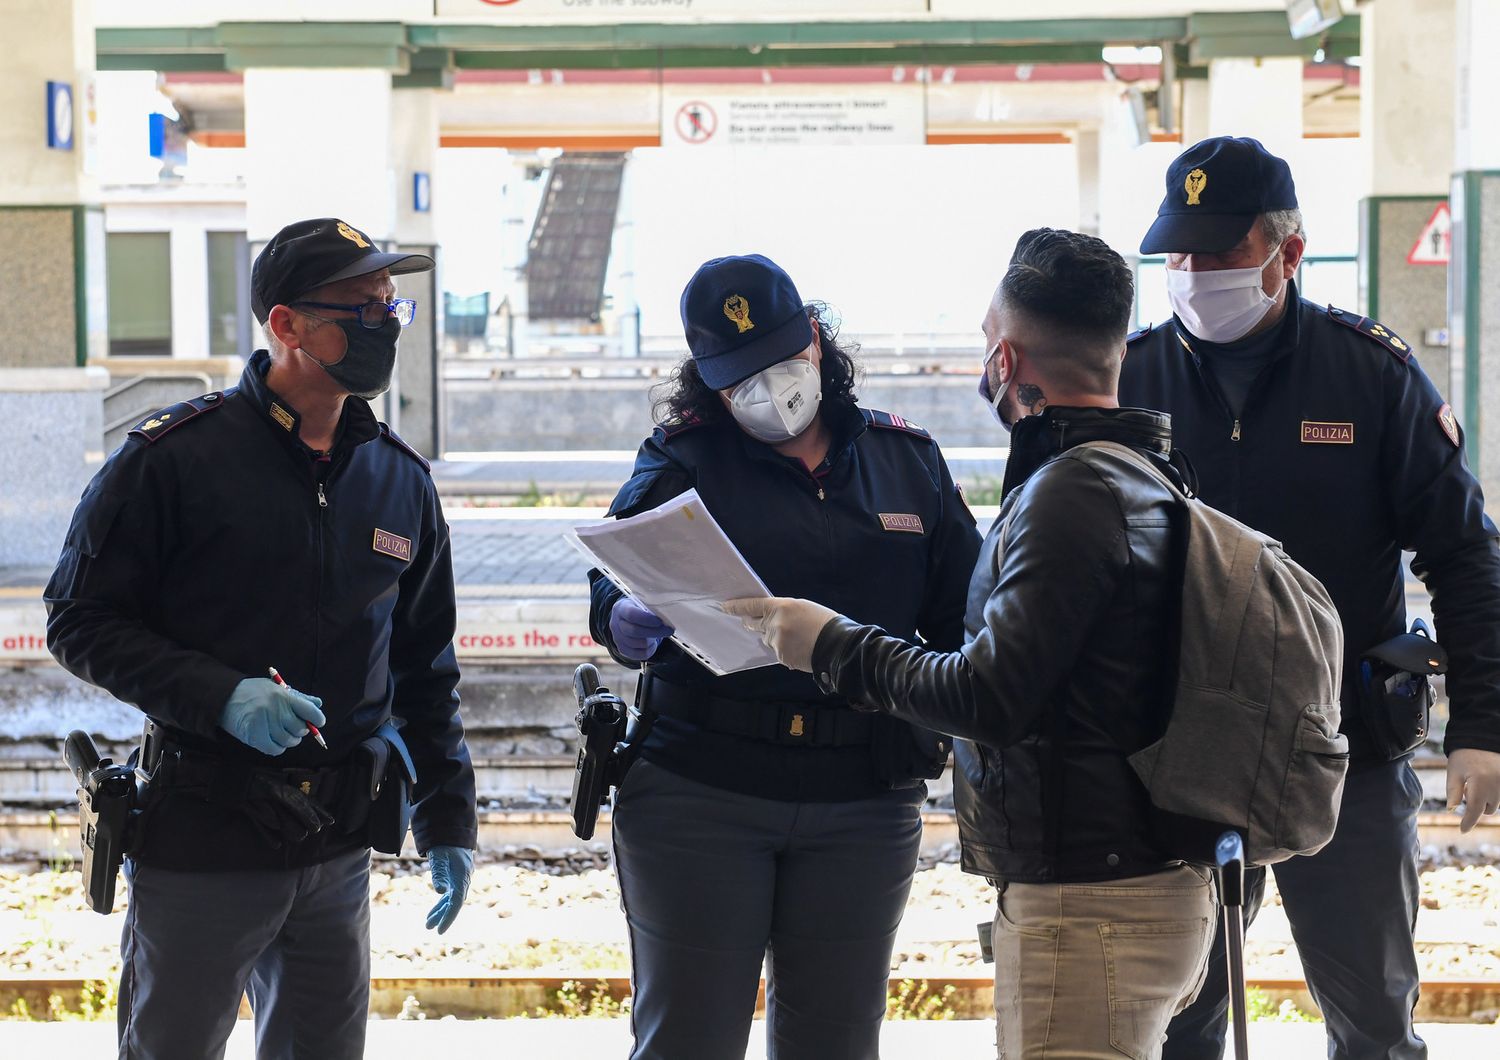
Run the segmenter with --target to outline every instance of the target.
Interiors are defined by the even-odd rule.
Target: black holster
[[[355,748],[338,816],[346,832],[356,832],[363,827],[369,846],[378,851],[391,854],[400,854],[410,825],[413,811],[412,795],[417,779],[414,763],[396,725],[388,720],[371,736]]]
[[[570,803],[575,835],[582,840],[590,840],[595,831],[599,809],[607,799],[610,789],[621,783],[627,763],[618,752],[625,738],[630,715],[623,701],[600,684],[597,669],[586,662],[575,669],[574,686],[579,708],[575,721],[580,733]]]
[[[137,787],[133,760],[119,765],[100,757],[89,735],[77,729],[69,734],[64,744],[64,757],[78,781],[79,820],[83,877],[88,908],[105,915],[112,911],[118,872],[134,838],[134,827],[137,814]]]
[[[1387,760],[1394,760],[1412,752],[1423,744],[1430,729],[1430,712],[1435,699],[1432,677],[1446,672],[1448,661],[1446,651],[1434,641],[1425,623],[1417,618],[1411,632],[1399,635],[1364,652],[1361,657],[1358,692],[1360,714],[1375,750]]]

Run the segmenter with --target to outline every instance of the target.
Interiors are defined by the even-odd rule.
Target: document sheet
[[[777,659],[756,634],[745,629],[742,619],[724,614],[717,606],[728,599],[770,596],[768,590],[712,516],[695,490],[690,490],[656,508],[632,517],[576,527],[569,539],[621,588],[675,629],[674,641],[718,675],[775,664]]]

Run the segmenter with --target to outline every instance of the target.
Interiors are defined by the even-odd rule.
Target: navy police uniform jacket
[[[365,401],[348,397],[332,457],[322,462],[296,435],[297,414],[267,388],[268,353],[254,354],[236,387],[175,405],[146,420],[105,463],[83,494],[46,593],[48,647],[67,670],[145,712],[184,747],[260,768],[320,768],[345,763],[357,745],[394,716],[417,769],[413,831],[418,847],[476,845],[475,784],[460,717],[454,650],[455,601],[448,530],[425,461],[376,419]],[[172,867],[207,869],[278,867],[315,863],[364,843],[363,835],[335,837],[336,825],[300,844],[272,848],[232,813],[187,795],[168,795],[152,809],[140,860]],[[267,757],[218,728],[222,708],[241,679],[266,676],[274,665],[291,686],[322,699],[326,753],[309,737],[278,757]]]
[[[1292,286],[1274,359],[1254,382],[1236,420],[1187,330],[1175,320],[1134,334],[1129,340],[1119,389],[1120,403],[1169,411],[1175,444],[1192,458],[1204,501],[1274,538],[1327,587],[1342,619],[1346,643],[1342,698],[1343,726],[1356,761],[1373,751],[1357,712],[1358,659],[1362,652],[1404,631],[1406,619],[1401,550],[1415,552],[1412,568],[1432,593],[1438,639],[1449,652],[1447,751],[1468,747],[1500,752],[1500,554],[1496,548],[1496,527],[1485,514],[1481,489],[1465,460],[1462,434],[1451,410],[1399,337],[1367,317],[1300,299]]]
[[[839,410],[825,405],[822,414],[833,436],[826,460],[814,471],[748,435],[727,415],[712,421],[661,426],[640,447],[633,474],[618,493],[609,514],[621,517],[642,513],[694,487],[718,523],[773,594],[812,599],[862,623],[879,625],[892,635],[950,651],[962,645],[967,588],[981,542],[972,517],[935,442],[925,430],[895,415],[846,405]],[[869,747],[798,747],[707,731],[681,718],[662,716],[641,751],[646,759],[691,779],[747,794],[788,801],[840,801],[869,797],[886,789],[874,774]],[[668,639],[648,662],[653,681],[745,703],[748,710],[788,703],[847,710],[846,702],[819,690],[811,675],[774,665],[717,677]],[[592,580],[591,632],[624,666],[638,666],[616,653],[608,626],[609,613],[623,592],[596,570]]]

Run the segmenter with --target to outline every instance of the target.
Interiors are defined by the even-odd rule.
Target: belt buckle
[[[778,741],[796,745],[810,743],[814,740],[815,716],[810,709],[797,705],[782,706],[779,714]]]

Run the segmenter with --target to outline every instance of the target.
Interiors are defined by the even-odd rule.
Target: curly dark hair
[[[693,358],[689,355],[678,364],[669,378],[654,386],[651,391],[653,417],[660,424],[695,420],[711,423],[729,415],[717,392],[703,381]],[[832,413],[854,408],[857,401],[856,387],[861,373],[854,356],[858,344],[838,342],[838,327],[829,322],[830,311],[825,303],[813,302],[805,307],[820,332],[822,408]]]

